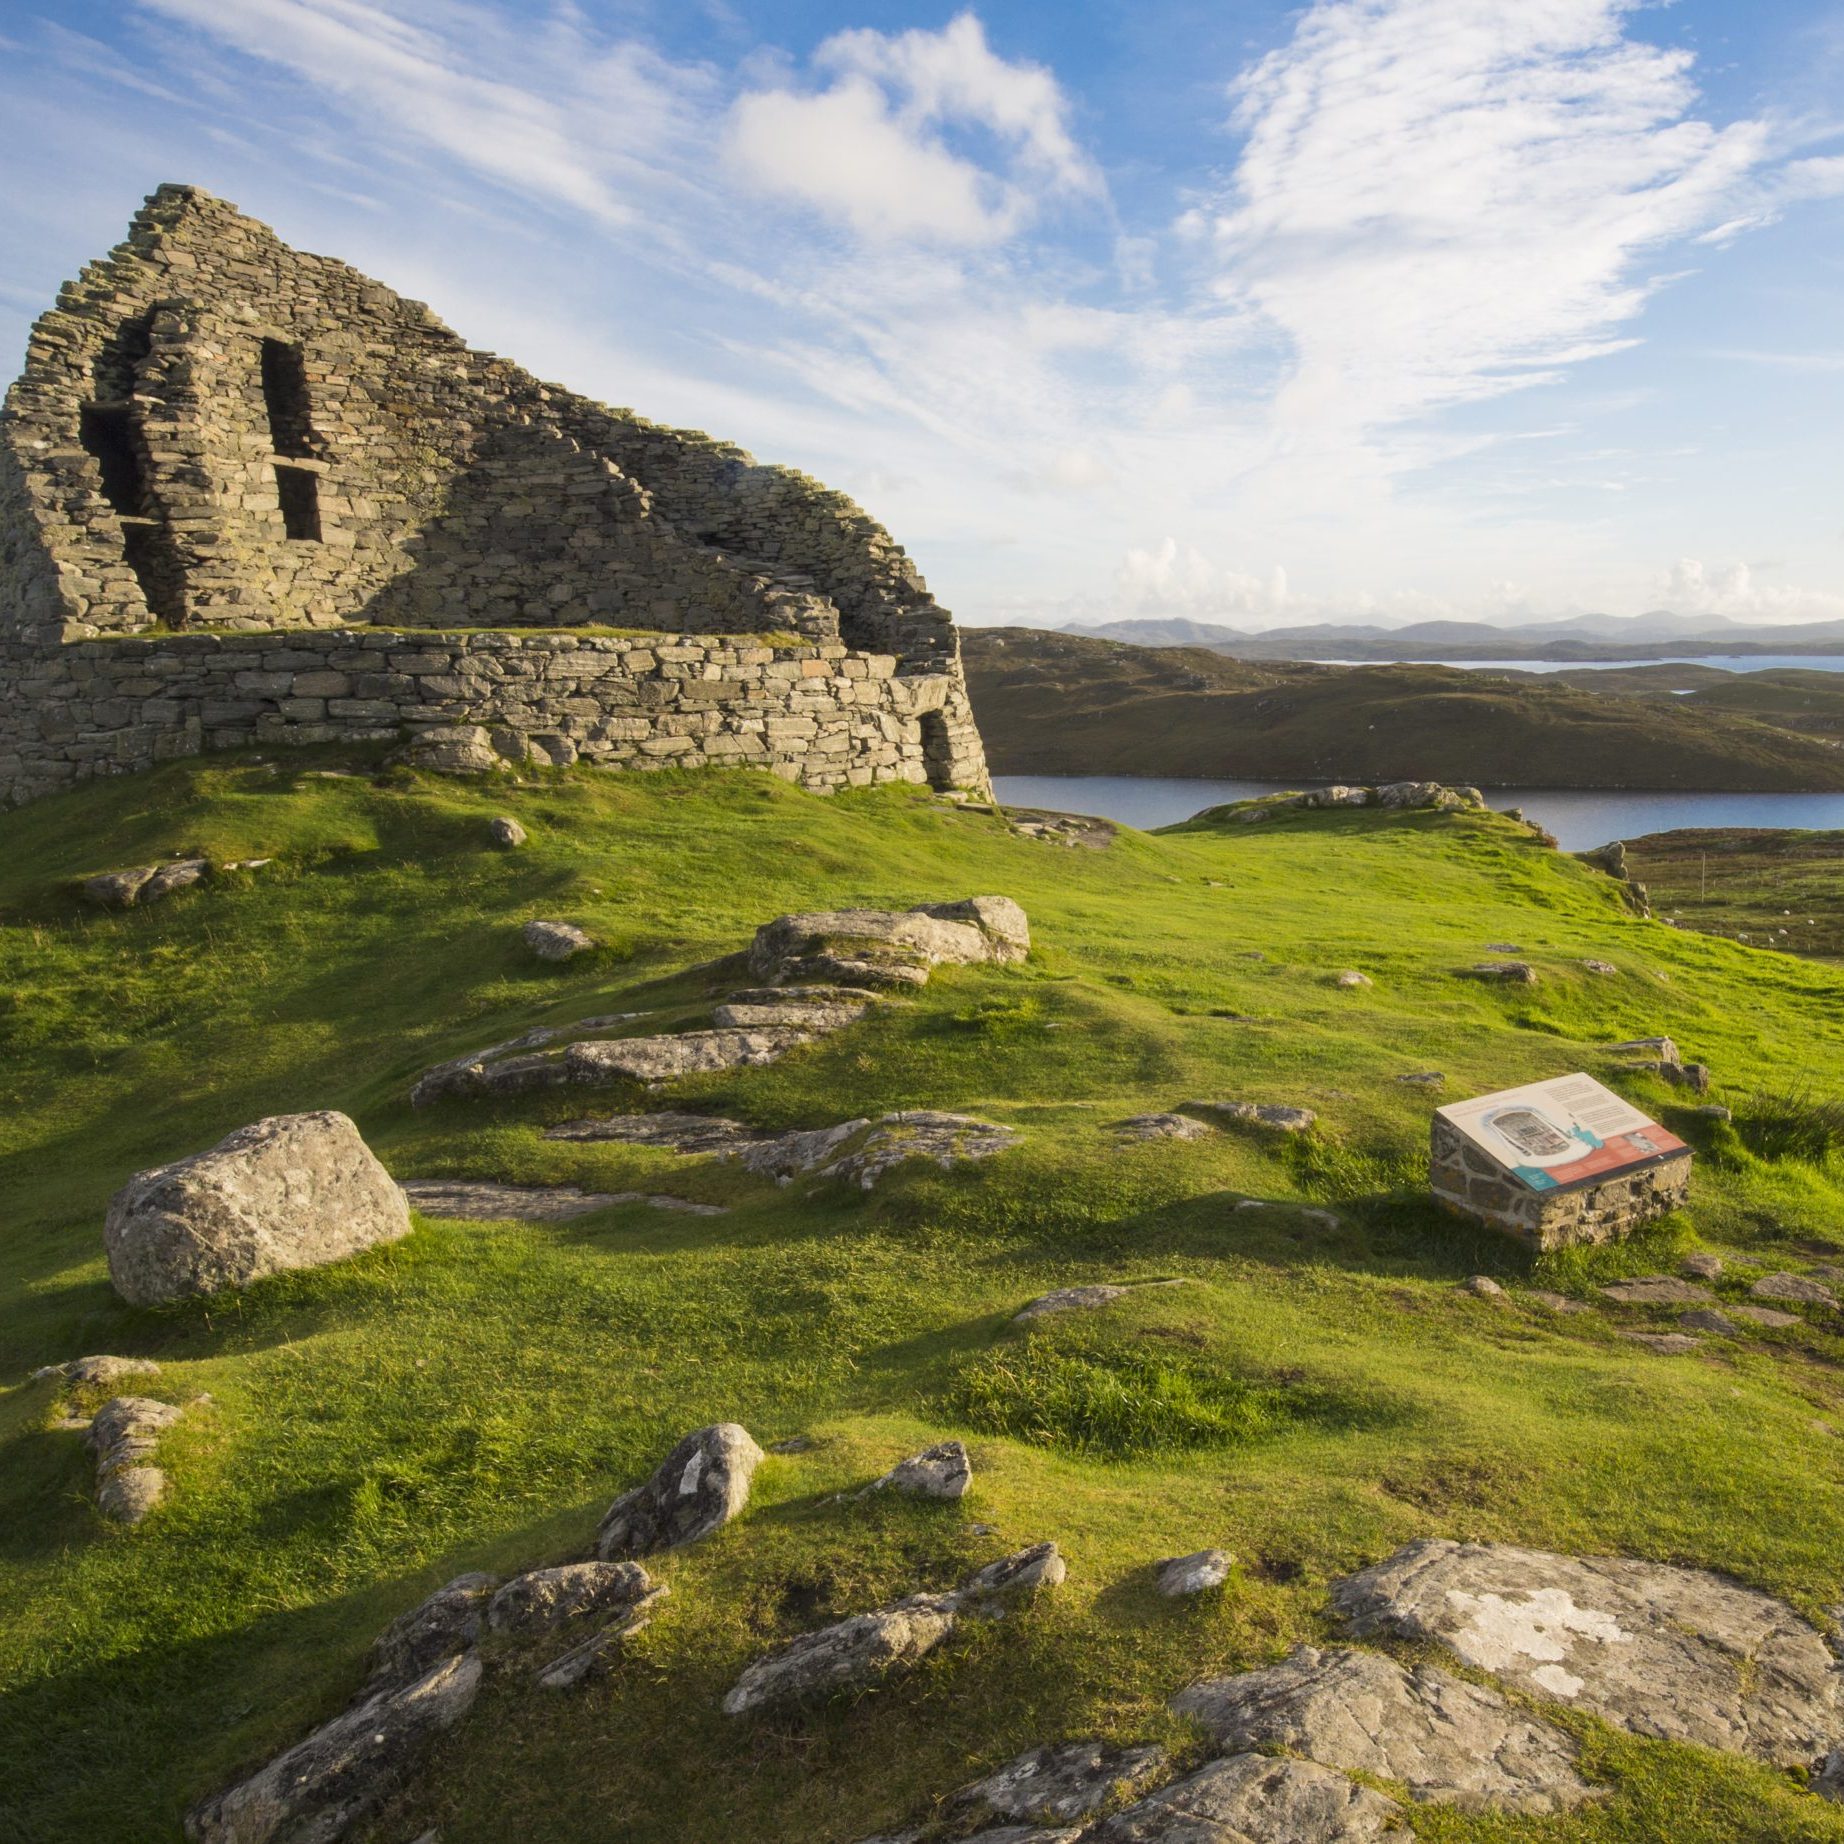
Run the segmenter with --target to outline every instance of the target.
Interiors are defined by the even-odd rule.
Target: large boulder
[[[123,1298],[139,1306],[237,1287],[276,1272],[323,1265],[407,1235],[411,1227],[408,1201],[345,1114],[328,1111],[271,1117],[239,1129],[212,1149],[136,1175],[116,1194],[108,1209],[104,1232],[111,1281]]]
[[[1821,1634],[1782,1602],[1705,1571],[1619,1558],[1575,1558],[1501,1545],[1423,1538],[1333,1587],[1333,1604],[1356,1637],[1383,1636],[1442,1644],[1467,1666],[1493,1674],[1527,1695],[1572,1705],[1637,1734],[1736,1752],[1788,1767],[1808,1767],[1824,1758],[1844,1727],[1838,1662]]]
[[[1029,950],[1029,925],[1020,906],[1003,897],[977,897],[900,912],[864,909],[784,915],[759,928],[748,955],[753,975],[773,986],[814,981],[866,986],[915,985],[926,983],[931,967],[945,963],[1009,962],[1023,959]]]
[[[242,1782],[201,1802],[186,1815],[184,1830],[192,1844],[330,1844],[375,1814],[404,1780],[429,1742],[464,1716],[478,1692],[482,1666],[476,1652],[448,1658],[408,1685],[382,1689],[328,1722]]]
[[[1328,1766],[1404,1783],[1417,1801],[1541,1816],[1567,1810],[1594,1795],[1575,1770],[1576,1745],[1560,1731],[1512,1708],[1498,1695],[1426,1664],[1411,1671],[1377,1653],[1301,1646],[1277,1665],[1195,1685],[1175,1698],[1172,1708],[1199,1721],[1220,1749],[1235,1753],[1280,1749]]]
[[[620,1495],[607,1510],[598,1531],[596,1549],[602,1561],[640,1556],[692,1543],[711,1534],[738,1515],[746,1503],[754,1471],[764,1456],[761,1449],[740,1424],[706,1426],[685,1436],[644,1484]]]
[[[473,1648],[481,1636],[487,1601],[499,1584],[497,1576],[472,1571],[449,1581],[390,1624],[375,1642],[371,1657],[372,1672],[365,1689],[368,1695],[387,1688],[403,1688],[428,1674],[439,1664]]]

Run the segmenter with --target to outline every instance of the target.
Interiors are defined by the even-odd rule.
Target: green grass
[[[1670,1315],[1612,1308],[1564,1319],[1459,1293],[1470,1272],[1576,1292],[1710,1245],[1730,1258],[1720,1293],[1844,1240],[1836,1164],[1761,1154],[1739,1130],[1745,1102],[1803,1075],[1827,1094],[1844,1087],[1844,971],[1632,918],[1611,883],[1496,815],[1322,813],[1061,850],[903,788],[820,799],[754,774],[550,775],[524,784],[316,778],[337,757],[174,764],[0,818],[0,1839],[174,1838],[184,1805],[296,1737],[352,1692],[374,1633],[434,1584],[472,1566],[507,1570],[581,1551],[603,1506],[689,1428],[719,1418],[814,1445],[764,1462],[747,1515],[717,1539],[658,1561],[673,1595],[609,1681],[562,1699],[500,1677],[380,1835],[392,1844],[438,1822],[445,1842],[853,1839],[927,1814],[932,1799],[1033,1741],[1088,1734],[1184,1740],[1164,1706],[1181,1685],[1325,1635],[1328,1579],[1429,1532],[1719,1566],[1823,1618],[1844,1548],[1844,1422],[1844,1341],[1823,1321],[1660,1359],[1617,1336]],[[527,1027],[623,1009],[694,1018],[727,988],[709,961],[788,908],[941,899],[989,890],[1025,904],[1037,946],[1023,967],[943,970],[917,995],[774,1067],[688,1081],[654,1098],[782,1127],[913,1106],[965,1109],[1018,1129],[1017,1149],[959,1171],[903,1170],[869,1195],[812,1179],[778,1190],[729,1167],[639,1148],[546,1142],[544,1124],[643,1098],[561,1093],[411,1111],[406,1091],[424,1065]],[[393,1172],[676,1192],[732,1206],[708,1219],[624,1207],[554,1226],[426,1221],[403,1243],[215,1301],[136,1311],[107,1289],[102,1210],[124,1177],[270,1112],[331,1105],[351,1112]],[[1543,1260],[1431,1212],[1416,1183],[1432,1099],[1395,1076],[1439,1067],[1451,1096],[1610,1062],[1598,1046],[1659,1031],[1711,1066],[1738,1126],[1707,1123],[1649,1077],[1624,1086],[1702,1151],[1693,1208],[1635,1245]],[[957,1638],[908,1679],[803,1714],[738,1725],[716,1703],[746,1659],[795,1632],[1052,1536],[1070,1579],[1029,1614]],[[1844,1817],[1760,1767],[1584,1728],[1610,1799],[1575,1819],[1519,1822],[1416,1811],[1418,1834],[1448,1840],[1844,1839]],[[211,1397],[163,1442],[169,1500],[132,1534],[95,1517],[90,1462],[32,1367],[93,1350],[158,1357],[150,1394]],[[1209,1095],[1311,1106],[1320,1128],[1282,1145],[1249,1133],[1123,1147],[1109,1122]],[[120,915],[85,908],[71,892],[81,874],[180,851],[277,860]],[[959,1506],[840,1500],[907,1452],[954,1434],[969,1441],[977,1479]],[[1018,1306],[1052,1287],[1119,1279],[1182,1278],[1065,1325],[1013,1329]],[[1154,1562],[1211,1544],[1241,1559],[1223,1595],[1175,1606],[1152,1591]],[[576,920],[604,945],[561,968],[532,961],[517,932],[534,915]],[[1508,993],[1453,976],[1502,939],[1540,968],[1539,986]],[[498,811],[532,832],[518,853],[485,841]]]

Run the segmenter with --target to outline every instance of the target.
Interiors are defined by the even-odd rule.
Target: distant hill
[[[1426,621],[1392,628],[1371,624],[1325,623],[1250,631],[1183,618],[1131,619],[1089,625],[1073,623],[1057,631],[1151,647],[1198,646],[1251,659],[1341,659],[1416,661],[1434,659],[1648,659],[1702,653],[1749,655],[1789,653],[1844,654],[1844,620],[1758,626],[1719,616],[1683,616],[1667,610],[1630,617],[1587,615],[1559,621],[1505,625],[1459,620]]]
[[[1135,647],[1104,639],[1031,629],[971,629],[962,636],[969,687],[992,767],[996,773],[1111,773],[1323,782],[1424,778],[1491,786],[1765,791],[1844,790],[1844,749],[1823,735],[1844,708],[1844,684],[1805,693],[1799,684],[1824,674],[1708,675],[1725,682],[1682,699],[1650,680],[1643,695],[1620,695],[1543,675],[1482,675],[1437,665],[1345,667],[1231,658],[1207,648]],[[1746,683],[1756,703],[1752,709],[1723,708]]]

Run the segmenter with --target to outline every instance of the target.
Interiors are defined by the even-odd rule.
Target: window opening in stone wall
[[[301,348],[267,337],[261,341],[261,382],[271,435],[272,452],[279,457],[310,458],[314,452],[308,385]]]
[[[925,771],[928,783],[932,788],[943,789],[951,787],[952,740],[945,717],[939,710],[920,714],[919,724]]]
[[[279,506],[283,517],[286,538],[290,540],[318,542],[322,539],[317,476],[309,470],[278,463],[274,468]]]
[[[145,512],[145,485],[130,419],[131,406],[125,403],[84,404],[80,412],[80,443],[96,461],[100,471],[103,494],[114,511],[120,515],[139,516]]]
[[[140,368],[152,351],[152,310],[147,314],[122,322],[97,353],[93,368],[94,392],[98,400],[125,402],[132,396],[139,381]]]

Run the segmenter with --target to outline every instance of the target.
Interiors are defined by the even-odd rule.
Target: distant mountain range
[[[1135,619],[1093,624],[1067,623],[1059,631],[1150,647],[1201,647],[1247,659],[1308,660],[1329,658],[1374,661],[1568,659],[1582,661],[1663,658],[1687,655],[1844,654],[1844,620],[1772,625],[1750,624],[1719,616],[1688,616],[1662,610],[1629,617],[1592,614],[1558,621],[1505,625],[1455,620],[1425,621],[1391,629],[1371,624],[1324,623],[1251,632],[1182,618]]]

